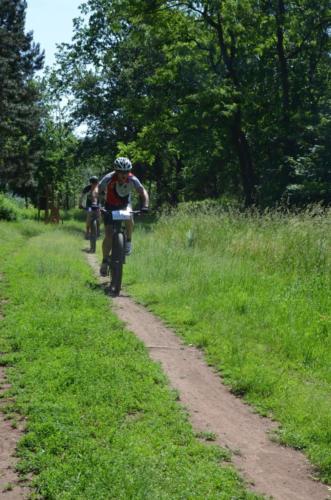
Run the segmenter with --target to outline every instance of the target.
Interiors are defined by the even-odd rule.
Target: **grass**
[[[161,217],[158,222],[147,228],[137,223],[134,240],[135,250],[126,267],[126,285],[132,294],[169,323],[186,341],[203,349],[210,364],[215,366],[234,393],[242,396],[262,414],[270,416],[281,423],[276,437],[280,442],[303,450],[317,468],[321,479],[327,483],[331,482],[331,371],[330,216],[330,212],[321,212],[318,208],[295,215],[269,212],[263,214],[188,210],[184,208],[176,213]]]
[[[15,412],[27,417],[26,431],[19,445],[19,470],[22,475],[33,474],[34,498],[61,499],[187,499],[191,498],[222,499],[252,499],[258,497],[245,491],[241,481],[227,462],[228,453],[215,446],[203,444],[193,431],[183,410],[176,401],[177,395],[169,387],[160,367],[149,359],[144,345],[120,323],[111,312],[107,298],[97,284],[82,252],[82,231],[78,236],[76,225],[56,228],[27,221],[23,223],[0,223],[0,237],[3,244],[0,250],[0,295],[3,300],[1,304],[0,339],[1,363],[7,366],[12,387],[8,393],[11,401],[5,411],[15,419]]]

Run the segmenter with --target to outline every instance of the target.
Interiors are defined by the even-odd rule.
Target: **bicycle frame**
[[[112,250],[114,247],[116,251],[116,246],[118,243],[118,236],[119,234],[123,235],[123,255],[119,255],[118,257],[121,257],[122,262],[124,265],[125,261],[125,253],[124,251],[127,237],[126,230],[125,220],[128,220],[126,219],[113,219],[112,226]],[[117,252],[113,252],[113,249],[111,254],[113,257],[113,254]],[[115,248],[114,246],[115,243]]]
[[[110,273],[111,277],[110,288],[111,293],[118,295],[120,292],[122,282],[123,266],[125,262],[126,229],[125,225],[125,221],[130,220],[133,213],[138,213],[130,210],[113,210],[111,211],[103,209],[103,212],[111,216],[112,238],[112,249],[110,261]]]

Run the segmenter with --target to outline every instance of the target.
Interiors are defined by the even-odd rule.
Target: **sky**
[[[51,66],[55,61],[56,44],[66,42],[70,42],[72,37],[73,32],[72,28],[73,26],[72,19],[79,16],[78,7],[84,0],[27,0],[26,21],[26,32],[30,31],[34,32],[33,38],[34,42],[40,44],[41,50],[45,50],[45,66]]]

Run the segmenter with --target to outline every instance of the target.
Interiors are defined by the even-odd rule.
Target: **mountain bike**
[[[126,231],[125,222],[131,218],[133,214],[141,214],[140,210],[133,211],[128,209],[118,210],[111,210],[102,209],[103,213],[108,215],[111,219],[112,235],[112,248],[109,265],[110,277],[110,292],[114,295],[119,295],[121,289],[123,272],[123,266],[125,263]]]
[[[98,236],[99,231],[98,224],[99,226],[100,207],[97,205],[91,205],[93,206],[87,208],[86,210],[90,213],[90,247],[89,252],[91,253],[95,253],[96,251],[96,243]]]

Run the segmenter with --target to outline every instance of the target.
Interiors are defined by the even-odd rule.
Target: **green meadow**
[[[14,428],[22,415],[26,420],[26,430],[18,446],[18,469],[23,479],[32,476],[33,498],[66,499],[184,499],[195,498],[254,499],[230,465],[228,452],[210,443],[208,436],[196,435],[159,366],[151,361],[144,346],[112,313],[109,300],[87,263],[84,248],[88,246],[82,237],[85,224],[68,220],[56,228],[24,219],[23,222],[0,222],[0,306],[1,310],[0,337],[1,364],[5,365],[12,386],[6,395],[6,413]],[[137,219],[134,237],[134,250],[125,267],[124,286],[138,300],[166,321],[186,343],[194,344],[204,350],[208,363],[215,367],[234,393],[248,401],[258,412],[280,422],[273,439],[302,450],[316,467],[316,473],[324,482],[330,483],[331,458],[330,225],[330,213],[317,208],[295,215],[278,212],[252,213],[227,212],[193,203],[152,221]]]
[[[87,263],[84,252],[83,224],[66,222],[57,228],[30,221],[0,223],[0,291],[1,303],[0,338],[1,364],[7,366],[7,374],[12,386],[5,395],[6,400],[5,413],[14,428],[20,418],[25,417],[26,430],[18,446],[18,468],[22,480],[32,477],[32,498],[59,499],[188,499],[192,498],[221,499],[253,499],[258,497],[246,491],[242,482],[229,463],[228,453],[216,446],[206,442],[191,429],[186,412],[178,403],[175,391],[171,390],[159,366],[151,361],[143,344],[116,319],[111,310],[109,301]]]
[[[316,207],[296,215],[273,211],[262,214],[254,213],[224,212],[198,203],[185,205],[171,214],[162,217],[154,224],[136,224],[133,254],[126,267],[126,282],[129,292],[173,327],[184,340],[203,349],[209,363],[215,367],[233,392],[253,405],[257,411],[278,421],[280,426],[273,438],[281,443],[303,450],[316,467],[321,478],[326,482],[331,482],[331,294],[330,265],[331,213]]]

